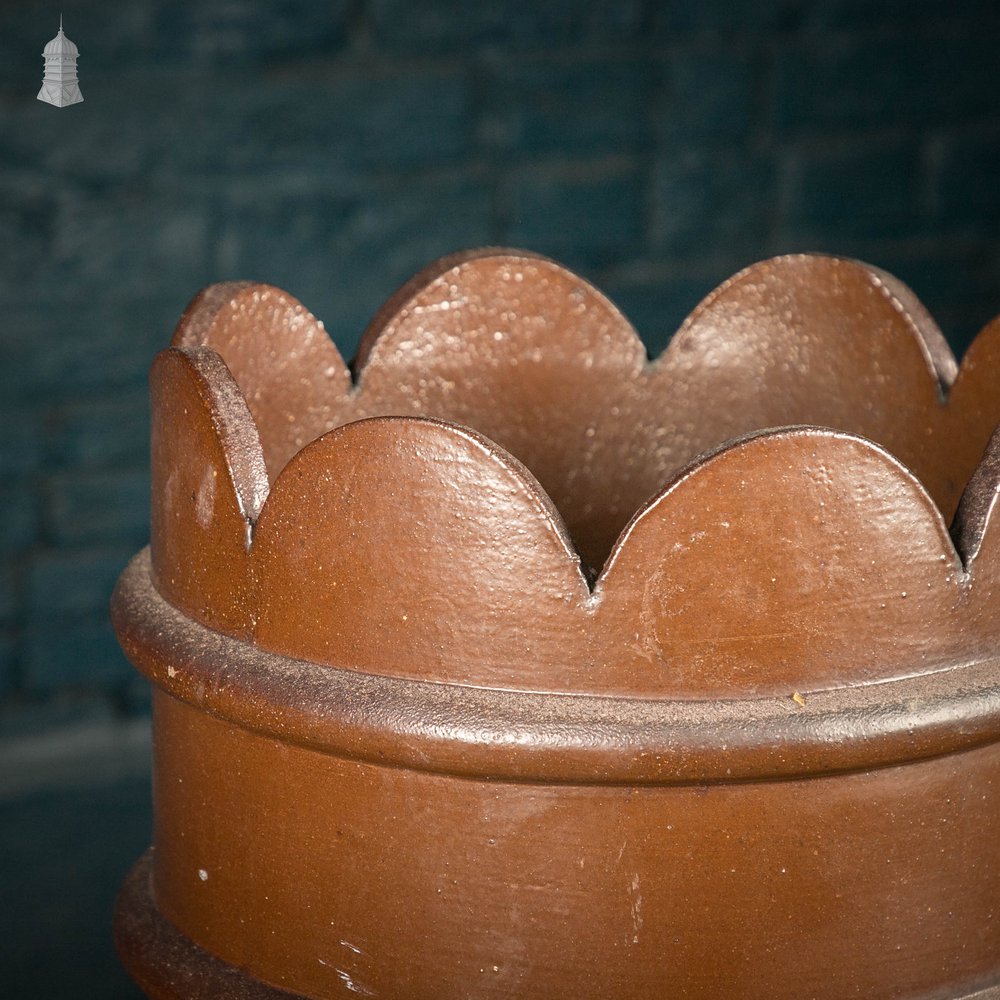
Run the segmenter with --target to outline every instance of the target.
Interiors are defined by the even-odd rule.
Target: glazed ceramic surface
[[[195,299],[154,368],[152,545],[122,575],[113,609],[124,650],[154,685],[156,844],[121,894],[117,939],[127,966],[150,996],[465,997],[993,997],[1000,975],[1000,555],[994,514],[1000,469],[1000,321],[987,326],[958,368],[937,328],[909,290],[883,271],[818,255],[780,258],[744,270],[703,301],[655,362],[615,306],[580,278],[543,257],[487,249],[440,260],[404,287],[375,318],[350,369],[321,325],[287,294],[264,285],[216,285]]]

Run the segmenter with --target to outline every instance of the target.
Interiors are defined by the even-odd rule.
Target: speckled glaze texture
[[[804,255],[759,262],[726,282],[695,309],[661,357],[651,362],[627,320],[595,288],[556,263],[524,252],[480,249],[436,262],[401,289],[376,316],[350,369],[318,320],[280,289],[236,282],[211,287],[195,298],[151,372],[153,497],[151,546],[123,574],[112,607],[122,647],[154,685],[156,844],[121,892],[118,945],[132,974],[151,997],[636,998],[980,998],[1000,996],[1000,558],[995,511],[1000,466],[1000,319],[986,326],[959,367],[914,293],[888,274],[855,261]]]

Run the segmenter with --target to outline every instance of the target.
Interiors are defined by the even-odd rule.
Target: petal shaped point
[[[818,428],[793,428],[752,435],[698,461],[640,511],[623,534],[597,584],[596,630],[631,640],[632,658],[621,658],[621,676],[629,685],[691,697],[792,691],[877,681],[921,671],[953,654],[961,639],[952,610],[961,597],[963,570],[939,511],[918,481],[882,448],[855,436]]]
[[[338,428],[306,447],[279,476],[257,523],[252,554],[259,604],[255,640],[262,647],[289,655],[394,676],[513,687],[532,686],[534,669],[546,659],[539,649],[557,650],[561,662],[573,635],[573,613],[589,593],[578,559],[551,504],[526,469],[476,432],[438,421],[400,417],[367,419]]]
[[[267,493],[267,480],[257,430],[238,387],[220,357],[206,348],[187,350],[171,348],[156,357],[150,373],[152,416],[151,426],[152,476],[151,548],[154,579],[160,592],[172,603],[208,626],[248,638],[252,622],[248,555],[252,526]]]
[[[352,386],[349,369],[323,326],[295,297],[273,286],[248,282],[225,282],[206,289],[189,306],[174,335],[174,346],[211,348],[223,358],[241,388],[258,428],[271,480],[298,450],[337,423]]]

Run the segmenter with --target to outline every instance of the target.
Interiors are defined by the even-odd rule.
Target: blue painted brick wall
[[[865,257],[906,279],[935,313],[958,349],[1000,308],[1000,7],[985,0],[702,0],[495,0],[491,3],[393,0],[251,0],[62,2],[66,31],[79,47],[83,104],[59,111],[37,101],[43,44],[54,34],[59,8],[10,0],[0,14],[0,734],[87,715],[107,719],[146,707],[141,688],[115,647],[104,613],[113,578],[147,534],[146,370],[191,296],[204,284],[230,278],[262,279],[287,287],[322,318],[348,357],[372,312],[396,286],[433,257],[468,245],[507,243],[555,254],[599,284],[625,308],[655,353],[704,294],[743,264],[778,252],[814,249]]]

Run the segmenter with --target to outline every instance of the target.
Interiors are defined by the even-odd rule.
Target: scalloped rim
[[[599,608],[610,583],[631,564],[625,559],[633,534],[656,511],[669,520],[671,497],[690,479],[719,461],[724,462],[728,453],[766,439],[804,437],[861,444],[873,460],[876,456],[887,469],[889,480],[905,487],[906,501],[921,515],[927,528],[926,545],[943,562],[947,561],[959,590],[967,595],[976,578],[975,563],[991,525],[998,492],[1000,435],[994,437],[968,487],[950,534],[940,509],[921,480],[891,450],[861,435],[807,424],[765,428],[728,440],[698,455],[638,506],[611,546],[599,573],[591,573],[550,496],[531,472],[503,446],[462,423],[419,416],[374,416],[339,424],[298,450],[268,487],[259,437],[243,391],[224,361],[212,348],[190,346],[170,349],[188,360],[211,400],[212,423],[222,442],[232,486],[247,529],[246,544],[251,549],[258,520],[266,517],[272,501],[282,494],[281,486],[320,442],[338,441],[347,427],[372,423],[448,429],[449,433],[474,446],[486,462],[495,464],[516,481],[527,502],[537,512],[556,545],[578,567],[570,586],[579,585],[579,600],[583,610],[591,614]],[[501,261],[500,271],[491,266],[475,274],[485,278],[487,292],[491,281],[518,279],[514,269],[535,262],[545,270],[536,277],[544,282],[546,273],[560,274],[559,295],[577,287],[565,284],[567,273],[601,301],[601,324],[608,323],[612,342],[625,337],[638,356],[642,341],[613,304],[597,290],[550,259],[495,250],[480,250],[444,258],[418,274],[391,299],[369,329],[370,344],[361,357],[370,364],[379,360],[379,344],[387,344],[387,333],[397,329],[393,317],[403,317],[416,295],[471,260]],[[950,352],[929,315],[913,316],[905,304],[909,289],[893,286],[894,279],[868,266],[836,258],[828,258],[862,274],[866,283],[860,290],[861,296],[882,295],[906,321],[905,329],[920,344],[923,366],[939,388],[953,373],[947,362]],[[279,317],[290,307],[295,313],[295,327],[306,324],[306,340],[316,347],[320,334],[332,347],[328,358],[341,357],[323,329],[312,327],[313,318],[296,300],[279,290],[280,298],[256,303],[266,311],[276,309]],[[760,274],[770,282],[765,261],[744,269],[711,293],[687,319],[682,331],[652,365],[660,362],[672,350],[683,350],[682,333],[732,285]],[[238,322],[245,294],[260,295],[262,286],[234,284],[220,294],[209,288],[201,297],[215,313],[226,302]],[[993,543],[982,559],[983,582],[978,594],[988,599],[998,568]],[[186,343],[194,322],[204,332],[211,329],[212,319],[193,306],[187,327],[183,320],[177,336]],[[954,656],[978,657],[984,650],[976,645],[965,645],[966,653],[954,653],[960,642],[940,652],[939,664]],[[254,453],[233,462],[227,442],[235,436]],[[990,621],[989,607],[977,598],[977,613],[984,627]],[[789,271],[793,287],[798,277],[814,275],[813,267]],[[973,637],[996,639],[990,629],[972,625]],[[791,255],[771,261],[822,259],[822,255]],[[934,405],[929,382],[921,395],[922,405]],[[227,338],[240,338],[243,329],[238,324],[228,327]],[[250,352],[241,356],[253,360],[258,340],[256,336],[247,343]],[[908,367],[911,377],[922,378],[919,365],[912,359]],[[830,274],[835,282],[841,272],[820,268],[820,274]],[[483,288],[470,284],[471,296],[483,295]],[[895,336],[903,335],[902,346],[906,348],[908,339],[897,324]],[[641,689],[632,695],[640,700],[647,697]],[[648,559],[641,557],[643,572],[648,572]],[[320,348],[320,360],[326,361],[325,346]],[[883,306],[878,307],[878,316],[888,316]],[[855,274],[850,280],[852,287],[858,287]],[[637,553],[645,551],[637,541]],[[181,606],[191,609],[182,599]],[[512,690],[525,690],[515,685]]]
[[[350,385],[349,396],[356,397],[364,391],[366,371],[378,364],[397,319],[404,316],[421,293],[470,262],[490,260],[513,267],[534,265],[569,276],[605,307],[616,322],[611,325],[612,332],[634,357],[637,368],[650,374],[685,349],[685,334],[698,323],[730,289],[776,266],[812,260],[829,262],[856,272],[888,303],[905,324],[919,353],[941,409],[948,407],[952,390],[960,383],[967,368],[964,358],[960,367],[937,324],[912,290],[892,275],[872,265],[846,257],[814,253],[785,254],[752,263],[718,285],[697,304],[659,355],[650,359],[634,326],[610,298],[581,276],[549,257],[513,248],[491,247],[458,252],[435,260],[402,285],[377,312],[365,330],[355,359],[348,365],[324,325],[297,298],[272,285],[247,282],[226,282],[204,288],[189,304],[175,330],[172,345],[186,352],[214,351],[204,344],[226,304],[234,310],[244,298],[266,292],[276,294],[325,336],[324,349],[329,345],[331,363],[335,358]],[[594,566],[592,576],[602,575],[615,557],[622,537],[633,527],[637,518],[649,509],[651,501],[638,507],[604,560],[603,567]],[[980,547],[982,530],[975,539],[967,529],[953,536],[969,546],[961,555],[966,568]],[[994,325],[1000,325],[1000,317],[985,325],[966,353],[970,368],[975,366],[977,345]],[[721,445],[693,457],[681,472],[687,472],[738,438],[732,438]],[[252,523],[269,490],[266,486],[259,502],[251,505],[247,518]],[[238,492],[248,488],[260,494],[259,483],[237,483]],[[978,518],[975,528],[985,529],[987,518]],[[675,485],[681,475],[672,476],[670,485]],[[244,392],[234,378],[236,392]],[[548,505],[554,503],[543,490]],[[900,462],[909,475],[915,474]],[[969,482],[983,479],[973,475]],[[455,427],[468,426],[453,421]]]
[[[246,549],[251,550],[256,526],[280,484],[294,474],[299,459],[320,441],[337,440],[345,426],[373,423],[442,426],[475,445],[487,459],[498,463],[520,483],[569,557],[579,563],[582,584],[591,608],[597,605],[635,529],[692,476],[725,457],[731,450],[752,442],[777,436],[831,439],[861,442],[882,458],[926,501],[945,552],[952,558],[956,571],[967,581],[997,504],[997,471],[1000,467],[1000,429],[994,436],[964,496],[961,510],[969,513],[955,519],[962,529],[950,531],[936,502],[913,472],[882,445],[862,436],[815,425],[792,425],[755,430],[728,440],[699,455],[679,470],[636,510],[615,541],[602,567],[592,575],[554,502],[530,470],[502,446],[467,425],[431,417],[401,416],[368,417],[334,428],[301,449],[268,487],[260,441],[240,389],[223,360],[209,348],[170,348],[190,360],[213,398],[213,421],[222,443],[238,505],[247,521]],[[233,462],[233,440],[240,462]],[[976,500],[983,493],[989,500]]]
[[[848,266],[862,274],[904,320],[924,360],[929,375],[937,387],[939,400],[944,404],[961,369],[944,335],[917,296],[906,284],[888,272],[855,258],[819,253],[792,253],[776,255],[750,264],[723,281],[699,300],[658,355],[650,357],[638,331],[614,301],[589,281],[549,256],[518,248],[489,247],[456,252],[437,259],[420,270],[393,293],[377,311],[363,331],[354,360],[344,364],[353,381],[355,393],[362,389],[365,370],[373,359],[377,359],[392,318],[405,311],[418,294],[450,272],[471,261],[490,259],[515,265],[520,262],[555,268],[570,275],[607,307],[620,320],[630,348],[649,371],[663,365],[665,359],[681,352],[684,333],[702,318],[721,295],[767,267],[786,262],[825,260]],[[325,324],[290,293],[266,283],[231,281],[207,287],[191,300],[175,330],[173,346],[193,346],[210,329],[219,310],[234,298],[260,290],[275,290],[302,308],[307,316],[326,331]],[[331,336],[330,343],[340,352]]]
[[[254,530],[274,492],[301,456],[320,441],[335,439],[346,426],[376,422],[445,427],[474,444],[489,460],[496,461],[521,483],[568,554],[580,563],[581,575],[592,602],[597,602],[635,528],[687,480],[701,469],[725,457],[729,450],[753,441],[775,436],[812,436],[862,442],[881,457],[927,502],[946,553],[953,555],[957,571],[967,578],[996,508],[997,472],[1000,468],[1000,429],[994,436],[965,493],[961,510],[970,512],[956,520],[963,530],[950,531],[937,504],[917,476],[885,447],[863,436],[814,425],[793,425],[755,430],[728,440],[699,455],[675,473],[658,492],[652,495],[636,510],[615,541],[602,567],[592,577],[554,502],[530,470],[502,446],[467,425],[431,417],[401,416],[368,417],[334,428],[301,449],[268,487],[260,441],[240,388],[222,358],[209,348],[168,348],[189,359],[212,396],[215,425],[226,455],[235,494],[248,524],[247,549],[251,549]],[[235,440],[241,461],[234,464],[230,442]],[[974,499],[984,493],[990,501]]]
[[[807,777],[893,766],[1000,741],[1000,658],[986,658],[907,678],[804,693],[804,705],[784,696],[703,701],[648,699],[577,694],[544,694],[391,678],[277,655],[202,626],[165,601],[152,585],[148,550],[142,550],[123,572],[112,599],[112,620],[122,647],[139,671],[166,693],[246,729],[326,754],[425,771],[498,780],[560,783],[675,785]]]

